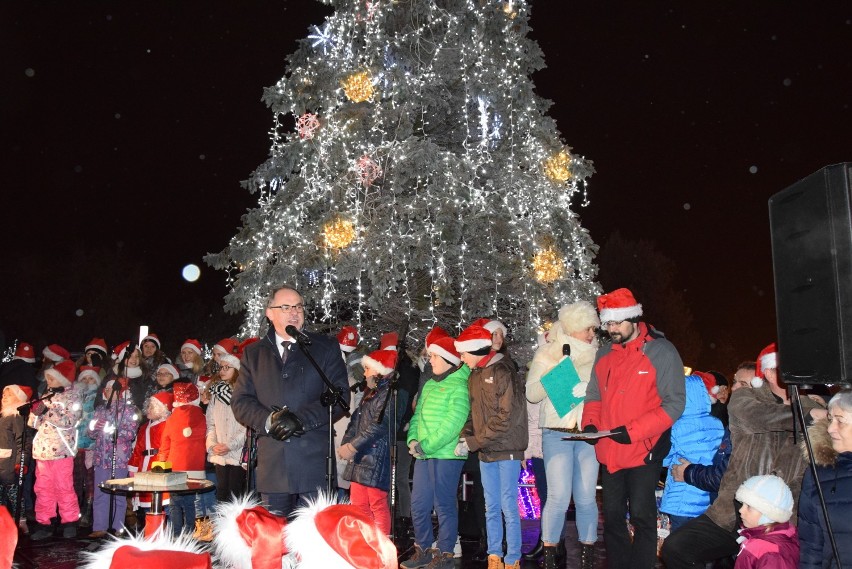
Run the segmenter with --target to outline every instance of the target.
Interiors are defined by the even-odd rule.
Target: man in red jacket
[[[642,309],[628,289],[623,288],[597,298],[603,328],[609,333],[613,343],[601,347],[597,353],[586,395],[582,423],[585,432],[612,431],[610,436],[590,441],[595,444],[598,461],[604,466],[601,476],[603,492],[604,535],[610,569],[633,568],[646,569],[655,565],[657,537],[655,488],[660,478],[663,459],[670,449],[670,427],[682,414],[685,404],[685,385],[683,365],[676,348],[660,333],[639,319]],[[628,506],[635,537],[631,540],[626,523]]]

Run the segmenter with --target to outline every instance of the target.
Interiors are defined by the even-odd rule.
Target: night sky
[[[192,302],[218,322],[225,277],[203,265],[203,254],[223,249],[256,198],[238,185],[267,157],[272,114],[260,101],[262,89],[283,76],[286,56],[331,9],[312,0],[264,1],[236,2],[5,2],[0,9],[0,74],[2,78],[3,264],[0,322],[8,340],[79,342],[104,333],[104,312],[120,321],[121,307],[154,318],[153,328]],[[767,200],[773,194],[826,165],[852,160],[852,62],[852,4],[845,2],[585,2],[537,0],[532,3],[533,36],[544,50],[548,68],[533,76],[539,93],[555,102],[550,112],[573,151],[594,161],[597,172],[589,182],[590,205],[577,213],[600,245],[617,229],[623,238],[649,240],[681,268],[677,278],[695,317],[710,362],[716,343],[734,343],[740,360],[753,356],[776,335]],[[190,285],[180,275],[187,262],[202,266],[202,279]],[[83,295],[97,283],[110,283],[108,295]],[[135,297],[136,304],[119,300],[125,294]],[[602,282],[607,289],[623,284]]]

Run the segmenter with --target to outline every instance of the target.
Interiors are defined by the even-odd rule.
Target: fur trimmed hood
[[[817,465],[825,467],[833,467],[836,463],[838,454],[833,448],[830,435],[827,432],[828,420],[819,420],[809,427],[808,430],[814,452],[814,458]],[[806,460],[809,460],[807,447],[805,441],[801,441],[800,447]]]

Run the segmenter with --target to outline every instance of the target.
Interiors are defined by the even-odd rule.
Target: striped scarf
[[[231,404],[232,387],[228,383],[221,381],[212,385],[209,389],[211,394],[227,405]]]

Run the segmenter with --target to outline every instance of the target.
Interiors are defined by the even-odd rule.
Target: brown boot
[[[487,569],[505,569],[505,567],[502,559],[500,556],[493,554],[489,554],[487,560],[488,562]]]

